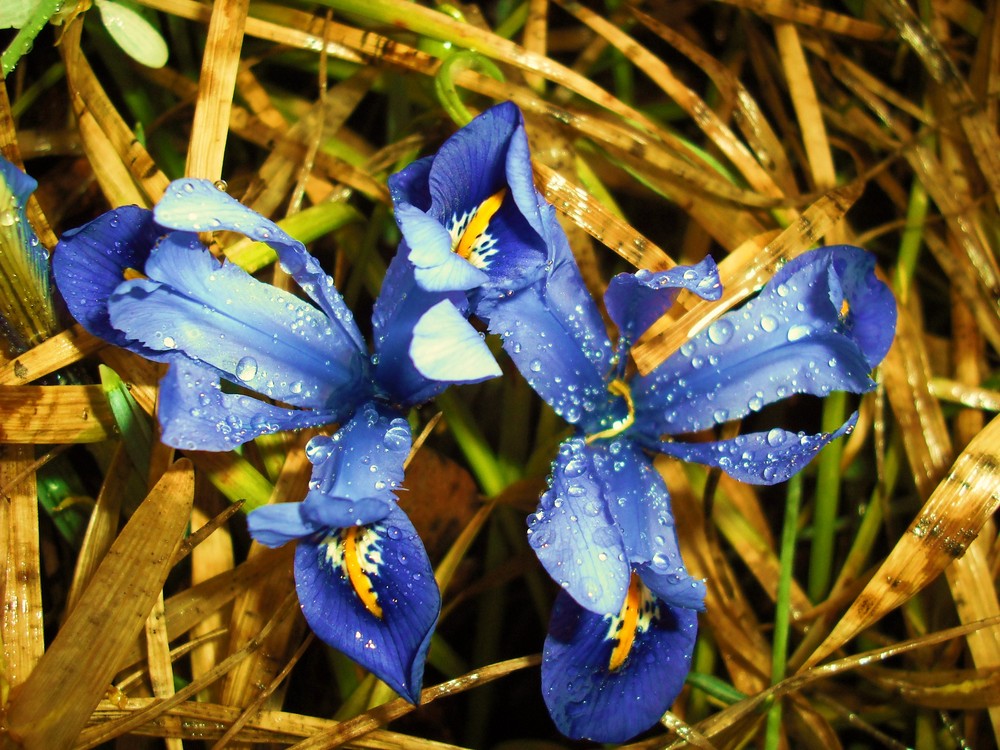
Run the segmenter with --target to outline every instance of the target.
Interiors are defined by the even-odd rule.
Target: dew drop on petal
[[[811,330],[808,326],[802,325],[794,325],[788,331],[787,336],[788,342],[794,342],[808,336]]]
[[[761,319],[760,326],[762,330],[769,333],[774,331],[777,326],[777,320],[773,316],[765,315]]]
[[[235,375],[242,381],[247,382],[251,380],[256,376],[258,368],[257,362],[253,357],[247,356],[240,359],[236,366]]]
[[[722,345],[726,343],[732,338],[734,331],[733,324],[724,319],[713,322],[708,329],[708,337],[711,342],[717,345]]]

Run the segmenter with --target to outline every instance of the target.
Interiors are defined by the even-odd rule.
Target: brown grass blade
[[[651,326],[633,348],[632,354],[641,374],[648,374],[679,348],[687,338],[757,291],[774,273],[780,264],[799,255],[828,233],[846,213],[863,191],[863,183],[852,183],[831,191],[812,204],[797,221],[763,246],[758,240],[750,240],[718,264],[725,292],[718,302],[697,301],[678,319],[671,318],[669,313]],[[678,305],[684,305],[685,301],[678,298]]]
[[[817,6],[796,0],[722,0],[728,4],[746,9],[764,16],[779,18],[793,23],[869,41],[893,39],[891,31],[876,24],[856,19],[849,16],[826,10]]]
[[[40,554],[36,476],[30,469],[35,453],[29,446],[0,446],[0,502],[5,504],[4,556],[2,635],[4,660],[2,677],[6,684],[3,689],[14,688],[25,682],[43,654],[44,644],[42,613]]]
[[[0,386],[0,443],[44,444],[100,442],[116,434],[116,428],[113,416],[101,386]]]
[[[870,667],[862,671],[866,677],[898,697],[902,701],[918,706],[946,710],[984,709],[1000,704],[1000,670],[995,668],[983,669],[943,670],[923,671]]]
[[[193,475],[190,463],[183,460],[176,462],[151,491],[112,546],[77,605],[28,680],[11,699],[6,721],[10,738],[26,749],[48,750],[70,747],[103,695],[119,663],[122,653],[133,643],[168,574],[170,558],[188,522],[193,492]]]
[[[0,385],[23,385],[76,362],[105,346],[105,342],[89,334],[78,325],[74,325],[50,338],[20,355],[10,362],[0,364]]]
[[[234,91],[249,4],[249,0],[217,0],[212,6],[212,12],[199,80],[198,93],[185,173],[189,176],[217,180],[222,177],[222,169]]]
[[[948,475],[938,485],[915,519],[871,580],[827,638],[807,661],[808,666],[816,663],[911,597],[934,579],[952,562],[963,555],[986,521],[1000,503],[1000,417],[993,419],[959,456]]]

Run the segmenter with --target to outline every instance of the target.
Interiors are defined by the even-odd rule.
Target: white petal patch
[[[416,368],[424,377],[434,380],[456,382],[476,382],[501,375],[501,371],[487,345],[480,335],[450,301],[444,300],[427,310],[414,327],[410,351],[410,356]]]

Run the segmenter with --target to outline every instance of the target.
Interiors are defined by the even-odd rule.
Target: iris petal
[[[264,395],[298,406],[317,407],[344,400],[345,394],[360,391],[368,355],[332,335],[329,321],[319,310],[288,293],[258,281],[234,264],[217,262],[192,233],[173,232],[156,247],[145,265],[149,278],[130,281],[120,286],[109,303],[111,323],[132,339],[169,357],[174,352],[214,367],[232,381]]]
[[[721,296],[722,288],[715,262],[711,257],[707,257],[695,266],[678,266],[666,271],[656,272],[641,270],[631,274],[619,274],[610,281],[604,300],[608,313],[621,335],[629,341],[635,341],[661,316],[669,309],[681,289],[687,289],[708,300],[717,300]]]
[[[663,442],[659,448],[663,453],[686,460],[719,467],[732,477],[748,483],[769,485],[785,481],[807,465],[827,443],[852,431],[857,421],[857,412],[834,433],[807,434],[803,432],[793,433],[780,428],[774,428],[769,431],[744,434],[728,440],[703,443]]]
[[[553,466],[550,488],[542,495],[537,511],[528,517],[528,539],[541,563],[560,586],[583,606],[593,611],[603,613],[620,609],[628,585],[630,572],[621,533],[608,511],[602,486],[595,474],[590,450],[582,439],[572,438],[563,442]]]
[[[452,251],[452,237],[442,224],[413,206],[403,204],[396,207],[395,214],[409,250],[407,257],[415,268],[415,277],[422,288],[430,292],[464,290],[475,288],[485,283],[489,279],[484,272]],[[406,252],[401,246],[400,252]]]
[[[247,516],[248,531],[254,540],[266,546],[274,548],[310,535],[318,531],[317,527],[303,519],[301,511],[302,502],[290,502],[263,506],[251,511]]]
[[[358,593],[344,563],[345,547],[341,534],[336,532],[317,542],[301,541],[296,551],[295,564],[296,587],[304,615],[317,636],[372,672],[413,704],[419,700],[427,649],[440,608],[440,597],[426,553],[410,521],[398,506],[394,506],[388,516],[371,526],[363,527],[365,533],[356,543],[356,560],[381,610],[381,617],[375,616]]]
[[[170,228],[197,232],[227,230],[239,232],[274,249],[284,270],[292,276],[306,294],[315,301],[327,316],[336,330],[328,334],[338,340],[339,348],[344,348],[351,342],[357,350],[365,350],[365,345],[351,312],[334,286],[332,278],[327,275],[301,242],[296,241],[274,223],[241,204],[206,180],[185,178],[171,182],[154,211],[157,223]]]
[[[697,614],[691,610],[669,606],[650,597],[644,597],[644,615],[649,623],[646,629],[638,628],[624,663],[617,670],[608,669],[615,643],[611,632],[616,624],[613,616],[597,614],[581,607],[569,596],[561,592],[556,600],[543,652],[542,675],[543,695],[551,716],[561,732],[571,739],[591,739],[599,742],[618,743],[626,741],[655,724],[679,694],[689,669],[697,631]]]
[[[629,562],[638,570],[644,583],[668,604],[691,609],[702,609],[706,585],[687,573],[680,554],[668,491],[662,479],[652,466],[649,458],[638,448],[625,439],[619,439],[606,446],[591,446],[595,468],[604,486],[604,496],[609,498],[608,507],[621,532]]]
[[[427,378],[455,383],[472,383],[499,376],[501,371],[486,343],[468,321],[449,300],[443,300],[426,311],[414,327],[410,355],[417,370]]]
[[[661,435],[699,431],[724,421],[740,418],[788,395],[803,393],[822,396],[833,390],[864,392],[875,386],[868,374],[888,349],[895,320],[895,306],[890,290],[874,277],[872,256],[859,249],[841,246],[809,252],[785,265],[755,300],[713,322],[649,375],[632,383],[638,421],[647,440],[658,440]],[[870,304],[875,312],[865,312]]]
[[[159,400],[159,413],[163,442],[176,448],[215,451],[231,450],[260,435],[334,422],[343,417],[338,411],[326,410],[307,411],[281,408],[248,396],[222,392],[218,375],[214,370],[180,358],[173,361],[160,383]]]
[[[395,505],[395,494],[403,480],[403,465],[411,446],[411,437],[408,423],[396,412],[379,408],[373,403],[367,403],[332,437],[320,436],[312,439],[306,447],[307,456],[314,466],[309,491],[303,504],[302,517],[319,528],[335,528],[369,524],[384,518]]]
[[[71,314],[88,332],[118,346],[128,349],[148,358],[162,360],[152,350],[131,341],[111,324],[108,311],[108,299],[123,281],[126,268],[142,270],[151,251],[164,230],[154,223],[152,211],[134,206],[126,206],[111,211],[76,229],[67,230],[58,244],[52,260],[55,280]]]

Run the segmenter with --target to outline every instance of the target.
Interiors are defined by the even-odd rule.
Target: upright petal
[[[122,283],[111,297],[109,305],[111,323],[130,339],[158,352],[161,359],[182,356],[209,365],[233,382],[277,400],[294,405],[319,408],[343,404],[349,397],[363,397],[363,385],[368,356],[351,341],[335,336],[332,322],[313,306],[284,291],[258,281],[234,264],[217,262],[192,233],[173,232],[161,241],[145,264],[146,278]]]
[[[669,309],[681,289],[687,289],[708,300],[716,300],[721,296],[722,288],[715,262],[711,257],[707,257],[695,266],[677,266],[669,270],[658,272],[642,270],[629,274],[618,274],[611,281],[605,294],[605,304],[609,315],[617,327],[621,336],[629,341],[635,341],[660,317]]]
[[[398,413],[368,402],[339,430],[331,437],[319,436],[311,440],[306,448],[307,457],[314,465],[308,493],[303,504],[302,514],[304,519],[320,528],[337,528],[374,523],[389,514],[396,503],[395,494],[403,480],[403,465],[411,446],[409,423]]]
[[[681,557],[667,487],[645,453],[625,438],[620,438],[607,443],[595,443],[590,447],[596,472],[602,483],[610,512],[622,535],[628,560],[647,586],[665,603],[689,609],[702,609],[705,595],[705,583],[689,575]]]
[[[159,395],[159,417],[162,431],[161,440],[168,445],[187,450],[225,451],[233,449],[260,435],[336,422],[343,416],[337,410],[302,410],[282,408],[249,396],[224,392],[217,373],[212,369],[180,357],[172,362],[165,376],[161,379]]]
[[[427,651],[440,607],[440,597],[429,560],[414,528],[402,510],[394,506],[388,516],[373,525],[332,531],[320,541],[300,541],[295,558],[296,588],[306,620],[318,637],[372,672],[410,702],[418,703]]]
[[[593,466],[591,451],[582,439],[572,438],[562,444],[553,467],[549,488],[541,497],[537,511],[528,517],[528,540],[542,564],[555,581],[584,608],[601,613],[619,610],[624,599],[629,579],[629,567],[621,534],[607,508],[608,501]]]
[[[571,739],[590,739],[598,742],[617,743],[624,742],[655,724],[677,697],[689,671],[697,630],[697,615],[693,610],[668,606],[633,579],[628,600],[616,614],[601,615],[583,608],[562,591],[557,598],[543,652],[542,673],[543,695],[551,716],[561,732]]]
[[[346,347],[350,341],[357,350],[365,350],[365,344],[349,310],[334,285],[332,278],[327,275],[301,242],[292,238],[273,222],[251,210],[206,180],[186,178],[171,182],[154,212],[158,223],[171,228],[195,232],[229,230],[239,232],[274,249],[278,255],[281,266],[317,304],[329,318],[335,330],[330,335],[338,339],[341,347]]]
[[[860,248],[837,246],[809,252],[785,265],[756,299],[716,320],[649,375],[632,382],[637,414],[636,422],[647,440],[657,441],[661,435],[698,431],[728,420],[741,418],[772,402],[796,393],[824,395],[835,389],[861,393],[875,387],[868,374],[889,349],[895,322],[895,304],[889,289],[874,276],[874,259]]]
[[[55,280],[71,314],[88,332],[113,344],[133,351],[150,359],[161,359],[153,350],[129,341],[126,336],[112,325],[109,318],[108,301],[114,291],[125,279],[125,269],[143,270],[148,257],[164,229],[155,223],[151,211],[134,206],[125,206],[108,212],[79,228],[67,230],[58,244],[52,260]]]

